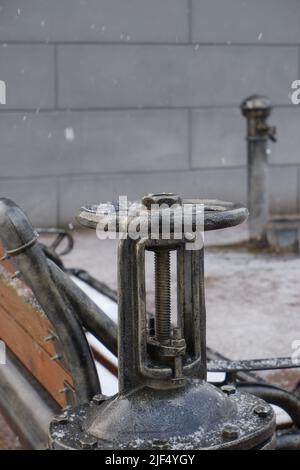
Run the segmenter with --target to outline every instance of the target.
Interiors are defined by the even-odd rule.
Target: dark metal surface
[[[61,271],[59,267],[50,260],[47,260],[48,268],[59,291],[62,295],[64,295],[73,308],[80,320],[83,326],[90,332],[114,354],[117,355],[117,325],[79,288],[76,285],[68,275]]]
[[[176,450],[185,449],[247,449],[274,448],[274,415],[271,407],[261,400],[251,395],[237,393],[229,397],[215,387],[204,382],[194,379],[183,390],[175,389],[166,391],[143,388],[127,395],[106,400],[99,404],[92,403],[66,412],[58,419],[50,422],[51,448],[58,449],[171,449]],[[262,417],[255,413],[255,409],[260,406],[266,407],[266,415]]]
[[[197,206],[203,204],[204,208],[204,230],[209,231],[230,227],[238,225],[246,220],[248,216],[248,210],[242,205],[224,201],[200,199],[182,199],[182,205],[195,205],[192,215],[193,219],[193,229],[195,229],[195,222],[197,210]],[[110,205],[94,205],[82,207],[77,217],[78,222],[85,227],[96,229],[99,222],[103,221],[104,217],[109,223],[110,217],[114,220],[117,214],[117,219],[116,230],[118,230],[120,221],[116,204]],[[135,202],[137,214],[131,216],[126,215],[126,219],[122,218],[122,225],[127,224],[138,218],[141,220],[149,219],[149,236],[151,231],[151,226],[149,212],[141,202]],[[174,226],[174,217],[171,213],[171,231]]]
[[[246,384],[237,384],[239,390],[247,392],[259,397],[271,404],[276,405],[286,411],[291,418],[296,427],[300,428],[300,399],[293,394],[283,389],[268,384],[248,383]]]

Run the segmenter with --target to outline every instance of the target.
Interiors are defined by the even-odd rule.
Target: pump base
[[[196,379],[189,379],[186,388],[174,390],[155,390],[145,387],[137,389],[126,395],[117,395],[97,405],[93,402],[65,412],[60,418],[53,421],[50,426],[50,446],[54,449],[170,449],[249,449],[274,448],[275,418],[272,407],[257,397],[236,391],[233,395],[227,395],[215,386]]]

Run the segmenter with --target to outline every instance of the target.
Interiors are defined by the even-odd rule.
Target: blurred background
[[[270,122],[278,126],[278,143],[270,146],[271,210],[277,213],[296,212],[299,208],[300,124],[299,108],[291,103],[291,83],[299,78],[300,0],[125,0],[0,0],[0,79],[7,83],[6,105],[0,105],[0,193],[22,205],[35,225],[43,226],[63,226],[71,222],[82,204],[116,199],[120,193],[136,199],[148,191],[174,191],[187,195],[246,202],[246,123],[239,110],[240,102],[252,93],[266,94],[275,106]]]

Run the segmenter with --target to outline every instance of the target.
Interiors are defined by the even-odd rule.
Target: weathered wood
[[[19,325],[5,308],[1,304],[0,309],[0,337],[21,361],[24,365],[58,403],[63,407],[67,405],[66,396],[62,391],[65,386],[67,382],[71,388],[72,378],[60,364],[56,360],[51,360],[51,356]]]
[[[0,276],[0,305],[6,309],[14,319],[18,323],[22,326],[24,330],[28,332],[36,342],[52,356],[55,354],[55,349],[54,344],[50,341],[45,341],[45,339],[53,329],[51,324],[43,312],[37,305],[29,289],[20,281],[16,279],[12,281],[7,273],[2,273]],[[0,333],[1,331],[1,323],[0,325]]]
[[[55,333],[55,329],[37,303],[30,289],[20,280],[16,279],[12,279],[11,272],[15,270],[10,265],[9,261],[4,262],[6,263],[1,262],[0,273],[0,337],[19,359],[23,364],[41,384],[56,401],[63,407],[67,405],[66,395],[62,392],[66,383],[73,390],[73,380],[69,372],[61,361],[57,361],[52,359],[57,353],[54,341],[44,341],[51,331]],[[10,269],[10,273],[7,269],[2,268],[4,264]]]

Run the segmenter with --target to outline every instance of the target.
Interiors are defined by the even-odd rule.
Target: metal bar
[[[104,283],[100,281],[94,277],[86,271],[82,269],[71,268],[67,268],[63,270],[68,274],[76,277],[92,287],[99,292],[116,302],[118,301],[118,297],[117,292]]]
[[[93,347],[91,347],[93,355],[95,360],[101,364],[110,372],[116,377],[118,377],[118,366],[116,365],[111,361],[103,354],[95,348]]]
[[[300,364],[296,364],[291,357],[284,357],[280,358],[270,358],[260,359],[238,360],[234,361],[228,360],[211,360],[208,364],[208,370],[211,372],[225,372],[240,371],[267,370],[286,369],[299,368]]]
[[[117,356],[117,325],[74,283],[70,277],[66,274],[54,263],[50,260],[47,260],[49,269],[56,286],[62,295],[66,296],[66,297],[73,307],[85,328],[91,333],[101,342],[114,354]]]

